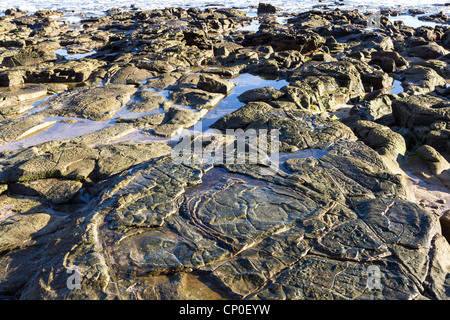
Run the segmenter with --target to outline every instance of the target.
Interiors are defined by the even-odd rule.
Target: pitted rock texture
[[[450,299],[450,249],[445,198],[428,205],[419,197],[448,191],[449,113],[448,65],[449,27],[415,28],[392,23],[383,15],[378,31],[367,30],[368,16],[358,11],[324,10],[292,13],[283,24],[273,16],[260,16],[257,22],[239,9],[168,8],[163,10],[112,10],[102,17],[83,17],[79,30],[63,24],[58,11],[40,11],[28,15],[20,10],[8,10],[0,19],[0,185],[0,299],[319,299],[352,300],[383,299]],[[228,130],[255,132],[258,138],[278,130],[279,143],[267,141],[270,152],[251,162],[252,151],[265,151],[251,138],[240,140]],[[243,162],[207,161],[210,150],[242,156]],[[173,156],[187,137],[193,137],[182,151],[189,151],[183,160]],[[259,12],[276,14],[280,8],[260,5]],[[197,124],[205,124],[215,132],[197,131]],[[404,170],[409,165],[422,174],[416,177]],[[241,28],[253,22],[259,26],[254,32]]]

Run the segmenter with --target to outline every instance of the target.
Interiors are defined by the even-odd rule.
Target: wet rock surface
[[[253,20],[239,9],[114,10],[102,17],[84,17],[78,30],[61,23],[62,12],[42,11],[27,15],[19,10],[9,10],[0,20],[0,271],[0,299],[242,299],[449,299],[450,112],[446,36],[448,27],[414,29],[383,18],[380,30],[367,30],[367,16],[357,11],[318,10],[294,14],[282,24],[275,18],[280,9],[269,4],[259,4],[257,30],[246,30]],[[261,146],[255,142],[278,130],[279,146],[274,139]],[[246,161],[221,161],[223,150],[242,157]],[[181,145],[190,152],[181,160],[173,155]],[[257,133],[257,139],[233,135],[238,130]],[[79,281],[67,278],[75,271]]]
[[[41,103],[40,107],[47,109],[41,113],[49,116],[56,115],[68,117],[76,117],[94,120],[106,120],[112,117],[118,111],[126,106],[130,100],[132,96],[136,91],[135,87],[123,85],[106,85],[102,87],[80,88],[73,89],[67,92],[62,93],[56,97],[52,97],[46,101]]]

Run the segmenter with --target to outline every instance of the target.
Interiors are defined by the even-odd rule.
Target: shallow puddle
[[[261,87],[271,86],[278,90],[289,83],[285,80],[270,80],[249,74],[242,74],[235,78],[230,80],[237,84],[233,89],[214,109],[209,111],[202,120],[198,122],[196,126],[182,131],[181,135],[171,138],[163,138],[155,136],[143,131],[138,131],[126,137],[116,140],[116,142],[130,140],[142,142],[167,141],[177,142],[184,136],[191,134],[205,132],[220,118],[242,107],[244,104],[237,99],[239,95],[248,90]],[[44,121],[58,121],[53,126],[36,134],[17,141],[12,141],[0,146],[0,152],[7,150],[16,150],[22,147],[28,147],[52,140],[73,138],[100,130],[115,124],[117,118],[135,118],[165,112],[162,108],[143,113],[131,112],[125,107],[116,113],[111,119],[104,121],[95,121],[87,119],[68,117],[47,117]],[[56,95],[49,95],[33,103],[34,108],[29,111],[26,115],[34,114],[45,109],[39,107],[39,104]],[[164,90],[156,94],[168,97],[168,90]],[[127,106],[131,105],[135,100],[133,97]],[[191,109],[188,105],[181,108]],[[177,105],[172,106],[181,107]]]
[[[40,104],[55,96],[57,96],[57,94],[53,94],[55,95],[49,95],[39,100],[32,103],[32,104],[34,107],[38,107],[39,105]],[[37,111],[33,109],[28,113],[34,113]]]
[[[208,190],[218,185],[218,181],[222,180],[224,181],[230,179],[238,179],[250,184],[257,186],[267,186],[269,183],[263,180],[252,178],[243,174],[233,173],[229,172],[225,169],[220,167],[214,167],[202,175],[202,185],[186,189],[185,194],[189,196],[197,192],[200,192]],[[329,149],[321,150],[323,149],[308,149],[304,150],[300,150],[294,153],[278,153],[278,169],[286,173],[292,173],[284,168],[283,164],[286,160],[293,159],[305,159],[310,158],[319,159],[328,153]]]
[[[303,150],[298,150],[297,152],[293,153],[279,153],[279,162],[281,163],[287,160],[292,159],[301,159],[310,158],[319,159],[323,157],[324,155],[328,153],[329,149],[307,149]]]
[[[403,15],[395,16],[390,16],[389,19],[393,24],[396,21],[403,21],[406,26],[416,28],[424,26],[432,27],[433,28],[439,25],[446,25],[444,24],[428,21],[423,21],[418,18],[422,16],[427,16],[427,14],[423,14],[414,16],[406,14],[401,14]]]
[[[237,99],[239,95],[248,90],[263,87],[271,86],[277,89],[279,89],[289,84],[286,80],[282,79],[270,80],[246,73],[240,75],[236,78],[230,79],[229,80],[237,84],[226,97],[218,103],[218,105],[213,109],[208,111],[204,118],[197,123],[194,127],[183,130],[180,135],[170,138],[162,138],[150,135],[144,132],[137,132],[127,137],[127,139],[138,141],[170,141],[177,142],[183,137],[192,134],[198,134],[206,132],[211,129],[211,127],[217,120],[226,115],[237,110],[246,104],[241,102]],[[158,95],[165,96],[168,101],[170,90],[162,90],[156,94]],[[194,110],[188,106],[172,105],[172,106],[180,108]]]
[[[256,32],[258,31],[261,24],[261,23],[260,19],[264,17],[264,16],[258,16],[256,11],[247,12],[247,16],[253,19],[251,24],[247,26],[242,27],[236,30],[237,31],[249,31]],[[281,25],[286,25],[289,18],[287,17],[277,16],[273,16],[274,20]],[[271,17],[270,15],[265,17]]]
[[[202,181],[201,185],[185,189],[185,196],[187,197],[210,190],[214,188],[220,184],[219,181],[225,181],[231,179],[237,179],[242,180],[242,182],[257,186],[267,186],[268,182],[261,180],[256,179],[242,174],[228,172],[226,169],[218,167],[214,167],[202,175]]]
[[[392,94],[397,94],[397,95],[405,91],[402,85],[402,82],[397,80],[394,80],[393,83],[393,87],[390,92]]]
[[[65,49],[58,49],[54,51],[57,54],[63,56],[68,60],[72,60],[86,58],[98,52],[95,50],[93,50],[89,52],[81,54],[69,54],[67,50]]]
[[[116,123],[116,119],[121,117],[130,119],[152,114],[160,113],[164,110],[159,109],[144,113],[137,113],[129,111],[125,108],[123,108],[110,119],[105,121],[95,121],[83,118],[69,117],[46,117],[43,121],[50,122],[57,121],[54,125],[22,139],[16,141],[12,141],[0,146],[0,152],[7,150],[16,150],[23,147],[30,147],[45,142],[56,140],[75,138],[87,134],[92,133],[111,126]],[[35,113],[44,109],[45,108],[36,108],[30,111],[31,113]],[[126,140],[130,140],[125,137],[116,141]]]
[[[7,150],[16,150],[23,147],[30,147],[45,142],[56,140],[72,138],[78,137],[78,136],[94,132],[102,129],[113,124],[111,121],[95,121],[77,118],[55,117],[49,117],[44,120],[47,121],[57,121],[54,125],[47,129],[20,140],[9,142],[6,144],[0,146],[0,152]],[[76,122],[72,123],[66,120],[75,120]]]
[[[213,123],[222,117],[246,105],[238,100],[238,96],[244,92],[253,89],[263,87],[271,86],[277,89],[279,89],[289,84],[286,80],[282,79],[276,80],[268,80],[254,75],[248,74],[241,74],[239,77],[229,80],[237,84],[236,85],[226,98],[223,99],[213,110],[209,111],[200,123],[203,129],[203,132],[209,129]]]

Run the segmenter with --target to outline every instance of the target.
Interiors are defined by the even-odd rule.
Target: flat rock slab
[[[16,248],[31,240],[34,235],[35,235],[49,223],[51,219],[51,215],[40,213],[32,214],[25,216],[15,216],[0,222],[0,228],[1,232],[0,241],[0,252],[2,252]]]
[[[163,158],[160,165],[150,166],[148,163],[143,166],[147,169],[138,171],[136,175],[131,176],[122,181],[123,178],[119,178],[119,184],[110,191],[106,191],[104,197],[115,201],[114,208],[107,217],[110,227],[115,229],[133,226],[144,226],[151,227],[164,225],[166,219],[177,212],[179,207],[179,203],[184,192],[184,188],[197,182],[202,174],[201,170],[182,165],[174,165]]]
[[[40,115],[34,115],[26,117],[5,120],[0,123],[0,142],[16,141],[32,135],[38,132],[46,129],[50,127],[56,123],[56,121],[44,121],[44,117]]]
[[[165,123],[161,124],[154,128],[152,132],[157,135],[165,137],[173,137],[180,134],[182,130],[187,129],[193,126],[200,120],[204,117],[208,110],[203,109],[196,111],[185,109],[178,108],[174,107],[170,107],[167,114],[168,119]]]
[[[391,199],[393,212],[377,215],[378,209],[366,209],[366,206],[380,206],[383,201],[366,196],[364,201],[353,208],[320,193],[315,192],[291,176],[279,179],[277,184],[234,173],[228,174],[214,169],[204,175],[205,185],[185,191],[185,200],[179,199],[175,192],[171,197],[174,203],[179,203],[179,214],[171,214],[160,227],[127,237],[121,242],[110,242],[116,273],[122,278],[161,275],[198,270],[205,274],[208,282],[216,284],[233,297],[252,299],[319,299],[411,299],[420,295],[414,276],[409,276],[402,271],[401,263],[411,263],[412,248],[432,249],[431,239],[436,232],[437,220],[431,214],[409,202]],[[114,209],[107,220],[110,224],[103,232],[108,234],[129,219],[119,218],[133,200],[134,218],[149,211],[150,200],[146,200],[147,206],[142,207],[141,198],[166,200],[167,192],[161,198],[154,179],[164,179],[153,173],[154,178],[143,180],[138,175],[136,181],[126,187],[135,185],[135,191],[119,203],[126,204],[121,210]],[[380,273],[380,283],[374,289],[366,290],[372,275],[373,269]],[[383,219],[390,219],[393,226],[401,222],[404,227],[384,229],[387,225]],[[392,253],[393,247],[402,258],[393,259]],[[164,172],[169,168],[164,165],[155,167]],[[143,215],[141,221],[145,224],[151,222]],[[164,212],[152,213],[153,219]],[[174,206],[165,207],[170,213]],[[178,184],[167,181],[166,186]],[[176,166],[187,173],[184,166]],[[364,216],[365,212],[370,212],[370,217]],[[398,246],[404,251],[401,255]],[[124,235],[127,229],[121,229]]]
[[[130,105],[127,109],[133,112],[147,112],[163,107],[168,103],[165,97],[161,95],[156,95],[156,92],[150,91],[139,91],[135,96],[136,101]]]
[[[393,262],[384,262],[380,264],[354,264],[346,262],[335,261],[311,256],[304,259],[292,267],[281,272],[274,282],[251,296],[252,299],[269,299],[274,296],[280,299],[323,300],[360,299],[364,300],[369,299],[399,299],[403,300],[415,298],[419,293],[413,282],[402,274],[400,264]],[[370,279],[370,267],[375,268],[372,270],[379,270],[379,274],[384,275],[380,279],[380,284],[377,290],[367,290],[367,284]],[[351,285],[347,280],[352,279]]]
[[[24,195],[35,196],[41,196],[50,201],[56,204],[60,204],[66,202],[68,202],[75,197],[75,196],[82,187],[82,183],[78,181],[65,180],[53,179],[42,179],[38,181],[19,183],[13,184],[9,189],[11,193],[15,193]]]
[[[59,83],[78,82],[86,81],[90,77],[94,70],[100,67],[105,65],[106,63],[102,61],[91,59],[84,59],[79,61],[77,60],[69,60],[71,61],[57,63],[53,66],[35,72],[31,72],[27,76],[27,80],[30,82],[35,82],[39,83],[44,82],[55,82]]]
[[[79,117],[98,121],[110,119],[115,113],[126,106],[137,89],[137,88],[131,85],[107,85],[100,87],[76,88],[65,92],[42,103],[39,107],[47,108],[46,114],[70,117]]]
[[[63,177],[75,179],[81,179],[85,178],[94,170],[95,164],[95,160],[98,156],[98,152],[83,145],[74,145],[64,145],[52,152],[47,152],[35,156],[20,164],[10,178],[17,181],[25,181],[36,180],[46,178],[54,178]]]
[[[0,107],[7,106],[11,106],[18,103],[28,100],[32,100],[38,98],[47,96],[48,90],[48,85],[28,85],[30,86],[16,87],[9,90],[3,90],[0,93]]]
[[[110,82],[112,84],[133,84],[141,82],[145,82],[145,81],[154,75],[149,71],[144,69],[140,69],[134,66],[127,66],[120,69],[111,77]]]
[[[98,176],[102,178],[118,173],[130,167],[140,163],[148,161],[151,159],[161,157],[170,154],[171,148],[165,143],[119,143],[111,144],[99,147]]]
[[[54,52],[50,52],[38,50],[24,49],[10,57],[5,58],[2,62],[2,65],[9,67],[24,66],[30,65],[34,65],[49,61],[53,61],[57,60],[57,56]]]
[[[364,222],[366,222],[378,235],[382,239],[387,243],[391,243],[400,244],[406,247],[411,248],[430,247],[432,238],[436,231],[432,229],[438,226],[436,223],[437,217],[413,203],[397,200],[379,198],[374,200],[363,201],[357,205],[356,210],[362,217]]]
[[[300,149],[316,148],[321,149],[326,149],[338,140],[357,140],[350,128],[338,121],[334,121],[314,116],[309,112],[305,112],[300,110],[282,110],[273,107],[266,102],[260,101],[253,101],[218,120],[211,126],[224,132],[228,129],[241,129],[245,130],[252,129],[256,130],[265,129],[279,130],[280,152],[291,152]]]
[[[409,68],[404,71],[404,80],[402,81],[402,85],[407,93],[414,95],[421,94],[425,94],[434,91],[437,86],[445,87],[446,83],[445,79],[439,75],[436,71],[431,68],[422,66],[414,66]]]
[[[213,93],[198,89],[182,88],[176,91],[172,91],[170,95],[172,103],[181,105],[185,106],[189,106],[196,109],[200,109],[204,108],[207,109],[211,109],[215,107],[226,95],[219,93]]]
[[[430,126],[436,122],[443,121],[448,122],[450,119],[450,100],[432,95],[426,94],[424,95],[414,95],[393,101],[392,106],[392,113],[399,124],[411,128],[415,126],[424,126],[422,125]]]
[[[230,180],[210,191],[198,195],[189,197],[185,203],[182,216],[192,221],[191,223],[204,231],[211,237],[218,237],[234,254],[259,242],[267,236],[285,229],[289,229],[296,220],[302,220],[313,217],[321,211],[318,205],[309,199],[288,189],[280,188],[273,186],[261,186],[244,183],[238,180]]]

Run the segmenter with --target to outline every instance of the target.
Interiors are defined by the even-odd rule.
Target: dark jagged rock
[[[270,45],[275,51],[298,50],[302,54],[310,54],[318,50],[321,46],[325,44],[325,39],[319,35],[313,32],[305,32],[297,34],[290,34],[286,33],[282,30],[275,29],[246,35],[242,44],[245,46],[248,45]]]
[[[263,14],[273,14],[280,10],[279,9],[272,5],[268,3],[260,3],[259,2],[257,11],[258,15]]]
[[[446,54],[446,50],[442,47],[436,44],[431,44],[427,45],[423,45],[415,46],[409,49],[408,52],[409,56],[414,57],[420,57],[426,59],[436,59]]]

